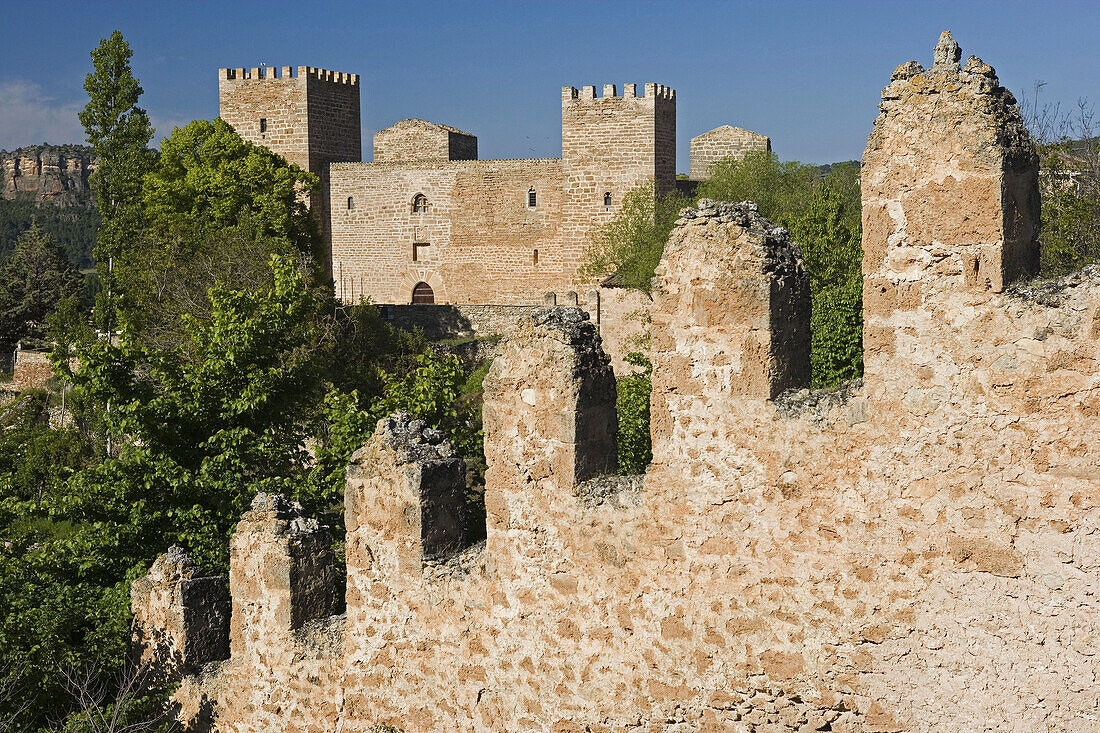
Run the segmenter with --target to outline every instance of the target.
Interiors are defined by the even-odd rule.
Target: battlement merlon
[[[616,84],[603,84],[603,96],[597,96],[597,87],[592,85],[585,85],[580,90],[572,86],[562,86],[562,102],[585,102],[600,99],[631,99],[635,98],[656,99],[675,101],[676,91],[670,87],[662,84],[648,83],[643,85],[644,96],[639,97],[637,93],[637,84],[623,84],[623,96],[618,96]]]
[[[359,86],[359,75],[328,70],[315,67],[301,66],[296,67],[282,66],[283,67],[219,68],[219,82],[231,81],[284,80],[294,78],[311,78],[323,81],[350,86]]]

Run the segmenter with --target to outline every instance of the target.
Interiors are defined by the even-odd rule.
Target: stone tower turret
[[[676,104],[675,90],[660,84],[646,83],[641,97],[635,84],[625,84],[622,96],[618,96],[615,84],[604,84],[602,97],[597,97],[595,86],[584,86],[580,91],[570,86],[562,87],[563,242],[567,275],[579,265],[593,224],[609,219],[620,207],[625,194],[645,180],[652,179],[659,193],[671,192],[675,188]]]
[[[330,249],[328,190],[328,165],[334,162],[358,162],[362,159],[359,76],[305,66],[287,67],[219,69],[219,108],[221,118],[227,122],[246,140],[265,147],[318,176],[322,182],[319,189],[310,196],[310,206],[314,211],[326,243],[326,249]]]

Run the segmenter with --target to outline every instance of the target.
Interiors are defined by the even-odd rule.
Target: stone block
[[[134,581],[131,586],[131,605],[134,616],[133,631],[135,650],[140,661],[149,664],[155,678],[168,680],[199,672],[205,664],[229,658],[230,597],[225,577],[202,577],[199,569],[179,547],[171,547],[167,553],[159,557],[145,576]]]

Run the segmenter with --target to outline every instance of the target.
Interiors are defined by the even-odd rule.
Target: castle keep
[[[549,308],[525,316],[505,342],[485,381],[486,543],[466,546],[457,509],[464,467],[441,435],[401,413],[383,420],[349,466],[346,491],[347,613],[336,614],[327,531],[283,498],[259,495],[232,538],[228,604],[223,580],[205,578],[174,550],[132,592],[138,639],[169,670],[187,674],[176,696],[182,718],[220,731],[365,733],[389,724],[408,731],[785,731],[1094,730],[1098,725],[1100,538],[1100,272],[1094,267],[1038,288],[1020,285],[1035,263],[1037,161],[1013,98],[988,66],[973,56],[962,66],[957,44],[944,33],[929,70],[912,61],[893,71],[862,161],[867,377],[837,392],[804,392],[809,349],[807,276],[796,244],[749,205],[704,201],[682,213],[658,269],[653,311],[653,462],[644,478],[608,477],[615,455],[615,384],[596,329],[578,308]]]
[[[421,120],[404,120],[374,134],[372,163],[361,162],[358,76],[305,67],[283,67],[280,74],[275,68],[219,70],[220,115],[246,139],[266,147],[320,176],[323,187],[312,199],[330,246],[331,270],[338,298],[352,304],[366,298],[381,304],[433,303],[531,305],[541,303],[545,293],[578,291],[577,270],[582,263],[590,229],[616,214],[626,193],[648,181],[661,193],[675,189],[676,93],[661,84],[604,85],[600,92],[593,86],[562,88],[562,157],[551,159],[478,160],[477,136],[449,126]],[[712,162],[770,146],[766,137],[725,126],[699,137],[698,156],[692,143],[692,170],[706,171]]]

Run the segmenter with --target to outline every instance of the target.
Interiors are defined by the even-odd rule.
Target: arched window
[[[535,208],[537,205],[537,196],[536,192],[533,188],[528,191],[527,198],[527,206],[530,208]]]
[[[612,197],[610,192],[605,192],[604,197],[604,207],[608,207],[612,206]]]
[[[418,282],[415,286],[412,292],[412,304],[434,304],[434,293],[431,287],[426,282]]]
[[[347,199],[347,209],[350,210],[354,209],[354,197],[349,196]]]
[[[429,208],[429,204],[425,194],[419,193],[413,198],[412,209],[413,213],[426,213]]]

